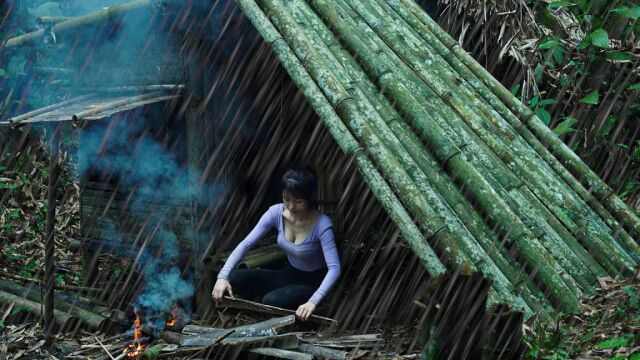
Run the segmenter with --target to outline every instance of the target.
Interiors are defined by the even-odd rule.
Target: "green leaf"
[[[0,319],[0,330],[2,330],[6,328],[6,326],[3,320],[2,322]]]
[[[557,64],[562,65],[564,62],[564,56],[565,50],[563,47],[557,46],[559,47],[554,48],[552,52],[554,59],[557,63]]]
[[[541,100],[538,104],[538,106],[542,106],[551,105],[556,103],[556,100],[554,99],[543,99],[545,100]]]
[[[520,84],[516,84],[511,90],[511,92],[513,96],[517,96],[517,94],[520,89]]]
[[[62,285],[62,284],[64,280],[64,276],[63,274],[59,274],[57,275],[56,276],[55,281],[57,285]]]
[[[569,133],[573,132],[576,130],[571,126],[574,125],[578,120],[575,118],[571,117],[567,117],[567,118],[558,124],[553,130],[554,133],[558,136],[560,136]]]
[[[549,125],[551,122],[551,114],[546,110],[541,108],[537,108],[535,114],[536,112],[537,117],[546,125]]]
[[[540,97],[537,95],[530,99],[529,103],[529,107],[533,109],[538,104]]]
[[[2,68],[0,68],[0,77],[4,77],[6,75],[6,71]]]
[[[628,87],[627,90],[633,91],[634,90],[640,89],[640,82],[633,84]]]
[[[553,8],[566,7],[575,6],[576,4],[570,1],[562,0],[564,1],[555,1],[548,4],[549,8]]]
[[[629,360],[640,360],[640,353],[635,353],[630,356]]]
[[[604,125],[603,126],[600,130],[600,134],[604,136],[610,135],[609,134],[614,127],[618,119],[618,117],[611,115],[609,115],[605,121]]]
[[[581,103],[589,104],[593,105],[597,105],[599,102],[599,95],[598,91],[595,90],[593,91],[581,99],[580,100]]]
[[[622,13],[622,16],[626,18],[629,18],[633,20],[638,20],[636,19],[640,18],[640,6],[636,6],[636,7],[629,9],[626,11]]]
[[[544,70],[544,66],[541,64],[537,64],[537,65],[534,70],[534,77],[536,81],[536,82],[541,83],[542,81],[542,77]]]
[[[595,30],[590,34],[588,36],[592,44],[595,46],[606,49],[609,47],[609,39],[608,34],[605,29],[599,28]]]
[[[627,338],[621,337],[617,337],[619,338],[614,338],[606,340],[595,345],[596,348],[601,349],[611,349],[627,345],[629,341]]]
[[[11,210],[9,214],[10,217],[13,218],[19,218],[20,216],[20,212],[17,210]]]
[[[611,10],[611,12],[619,14],[621,14],[629,10],[629,7],[625,6],[621,6],[623,7],[618,7]]]
[[[550,49],[560,45],[560,41],[557,38],[551,37],[543,41],[542,41],[538,47],[540,49]]]
[[[606,54],[606,58],[613,61],[614,62],[618,63],[625,62],[631,62],[634,58],[632,55],[626,52],[616,51],[607,51]]]

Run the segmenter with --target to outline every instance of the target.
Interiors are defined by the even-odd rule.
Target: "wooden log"
[[[214,333],[224,329],[220,328],[216,328],[201,326],[192,324],[188,324],[190,325],[186,325],[182,330],[182,333],[186,335],[194,335],[199,334]]]
[[[41,23],[42,24],[54,24],[69,20],[70,19],[69,17],[59,16],[42,16],[37,18],[37,22]]]
[[[352,335],[339,337],[321,338],[316,336],[312,337],[302,337],[300,340],[309,344],[318,346],[336,348],[376,348],[384,345],[384,340],[380,334],[363,334],[361,335]]]
[[[166,342],[170,344],[178,344],[182,345],[183,338],[183,334],[176,332],[168,330],[165,330],[160,333],[160,338]]]
[[[231,346],[235,346],[257,344],[269,344],[269,346],[277,347],[283,349],[296,349],[299,345],[298,339],[295,333],[285,334],[268,336],[248,337],[242,337],[226,338],[219,342],[222,345]]]
[[[128,97],[124,99],[120,99],[106,103],[101,104],[98,106],[91,107],[90,109],[83,111],[77,113],[72,115],[74,126],[78,126],[80,121],[83,119],[107,110],[109,110],[141,101],[148,100],[152,98],[164,96],[164,92],[153,92],[151,93],[141,95]]]
[[[216,331],[199,333],[200,334],[184,334],[183,332],[180,342],[179,341],[180,346],[211,346],[217,343],[226,338],[230,335],[234,333],[234,329],[216,329]]]
[[[255,354],[268,356],[282,359],[297,360],[313,360],[314,356],[310,354],[274,348],[261,347],[259,348],[255,348],[248,351]]]
[[[85,309],[67,303],[58,299],[54,299],[54,308],[77,318],[87,327],[92,330],[103,328],[107,323],[108,319],[105,317]],[[42,301],[42,294],[34,289],[27,289],[15,283],[12,283],[8,281],[0,281],[0,289],[8,292],[14,295],[23,297],[27,299],[38,303]]]
[[[301,344],[298,348],[299,351],[305,353],[324,358],[336,360],[346,360],[347,358],[348,352],[314,345],[308,344]]]
[[[0,302],[6,304],[16,304],[13,306],[18,306],[39,317],[42,317],[43,313],[41,304],[16,295],[0,290]],[[53,320],[60,329],[66,329],[71,327],[78,322],[77,318],[58,310],[53,310]]]
[[[47,106],[32,111],[9,119],[9,123],[11,127],[16,128],[20,125],[21,122],[25,120],[44,113],[59,109],[59,108],[91,98],[91,97],[95,95],[85,95],[78,97]]]
[[[238,298],[232,298],[226,295],[222,300],[218,301],[216,307],[224,307],[254,311],[274,315],[295,315],[295,311],[276,307]],[[307,320],[324,325],[336,325],[337,321],[333,319],[317,315],[313,315]]]
[[[295,315],[287,315],[287,316],[270,319],[265,321],[253,324],[250,324],[234,328],[234,332],[230,337],[245,337],[268,336],[275,335],[279,332],[277,330],[295,323]]]
[[[155,85],[131,86],[105,87],[90,87],[85,90],[100,93],[120,93],[135,92],[168,91],[179,91],[184,90],[185,87],[184,84],[159,84]]]

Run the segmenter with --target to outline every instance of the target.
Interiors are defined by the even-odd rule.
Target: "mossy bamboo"
[[[434,277],[444,274],[446,269],[435,253],[425,241],[422,234],[396,196],[371,162],[357,142],[342,123],[330,103],[304,68],[275,28],[253,0],[236,0],[236,2],[261,35],[272,47],[276,55],[293,80],[322,120],[340,147],[342,151],[355,157],[356,163],[361,174],[383,207],[397,226],[404,239],[424,265],[430,275]]]
[[[528,108],[517,99],[483,67],[479,64],[465,51],[416,4],[410,0],[401,0],[404,5],[427,26],[432,33],[481,81],[508,107],[513,111],[520,121],[511,125],[522,134],[522,122],[527,126],[543,146],[533,146],[554,168],[558,167],[554,163],[558,160],[576,176],[585,187],[590,190],[601,203],[628,229],[640,237],[640,218],[615,193],[609,186],[605,183]],[[578,187],[566,175],[562,177],[577,191]],[[550,159],[548,155],[543,154],[548,150],[556,159]],[[589,196],[584,196],[584,201],[590,202]],[[533,140],[526,136],[527,141]],[[587,194],[579,191],[583,195]]]
[[[422,119],[422,124],[413,121],[416,127],[421,126],[426,139],[439,161],[456,177],[465,183],[490,216],[506,230],[510,232],[510,239],[517,243],[523,255],[528,258],[530,266],[535,266],[538,270],[537,274],[550,289],[553,297],[564,304],[569,311],[574,311],[576,307],[574,296],[581,291],[557,275],[556,271],[561,272],[560,268],[541,245],[485,180],[460,154],[459,150],[452,141],[442,135],[443,131],[431,118],[415,98],[402,83],[403,79],[399,78],[395,73],[385,66],[378,56],[379,49],[367,48],[362,39],[363,35],[349,22],[354,20],[347,15],[354,12],[338,4],[337,9],[335,1],[330,3],[325,0],[316,0],[312,2],[316,10],[333,26],[343,39],[355,52],[368,55],[360,58],[367,71],[397,104],[401,110],[411,120]]]
[[[404,20],[428,45],[432,46],[434,51],[443,58],[459,73],[474,90],[479,94],[511,124],[522,124],[497,96],[463,64],[461,60],[438,39],[425,24],[424,24],[406,8],[402,5],[400,0],[377,0],[378,3],[386,3],[392,11],[387,12],[395,18]],[[640,261],[640,254],[638,244],[622,227],[615,219],[580,182],[576,180],[548,150],[526,127],[520,126],[517,130],[523,138],[544,161],[551,166],[557,176],[566,182],[590,208],[594,210],[596,215],[601,217],[606,225],[617,232],[622,244],[625,248],[636,261]]]
[[[633,258],[629,256],[624,248],[620,247],[597,217],[576,217],[590,208],[584,203],[577,205],[570,201],[573,194],[563,193],[563,198],[557,198],[563,188],[556,185],[560,179],[550,181],[544,175],[553,173],[551,168],[536,166],[545,163],[537,159],[526,158],[526,155],[537,155],[532,149],[517,141],[507,144],[502,141],[503,137],[494,137],[494,130],[487,126],[486,119],[491,119],[495,114],[488,104],[476,101],[475,107],[479,109],[479,114],[485,114],[484,120],[465,107],[466,101],[461,105],[460,100],[469,98],[474,94],[463,86],[466,82],[461,80],[456,83],[457,87],[451,87],[441,81],[443,77],[457,77],[456,73],[442,64],[443,60],[421,50],[420,43],[409,45],[406,40],[413,36],[405,31],[402,35],[394,24],[389,22],[372,6],[373,2],[365,4],[355,0],[346,0],[380,38],[428,84],[449,104],[454,107],[464,121],[494,150],[511,158],[510,164],[529,182],[533,183],[532,189],[547,202],[555,203],[556,213],[560,213],[562,204],[581,222],[580,227],[590,227],[590,232],[600,240],[610,253],[619,254],[615,259],[619,269],[631,273],[636,264]],[[573,254],[557,251],[558,260],[567,259],[562,264],[568,271],[571,265],[579,266],[578,261]],[[571,237],[564,239],[577,251],[582,251],[575,239]],[[508,134],[513,139],[516,134],[504,126],[496,129]],[[557,246],[563,247],[561,243],[554,241]],[[430,64],[428,70],[423,60]],[[443,93],[448,89],[452,89],[450,93]],[[542,208],[542,203],[536,206]],[[515,152],[518,156],[510,155]],[[557,240],[562,238],[556,235]]]
[[[313,37],[322,39],[325,46],[320,48],[315,44],[321,55],[329,58],[336,64],[341,64],[351,81],[359,87],[364,93],[364,101],[370,101],[374,109],[369,112],[378,112],[402,145],[396,147],[405,147],[429,181],[443,197],[451,208],[464,224],[489,257],[512,284],[525,285],[520,289],[515,289],[534,311],[544,311],[537,298],[533,294],[539,292],[528,279],[526,275],[510,265],[500,253],[496,246],[498,242],[477,213],[438,166],[436,161],[425,150],[420,141],[408,126],[404,123],[388,101],[379,93],[373,84],[351,56],[340,46],[332,34],[308,6],[306,2],[294,0],[286,2],[292,14],[298,23],[312,28],[315,33]]]
[[[566,231],[562,232],[562,227],[556,232],[546,224],[542,215],[552,215],[536,209],[545,209],[542,204],[534,198],[527,198],[521,195],[514,197],[510,203],[526,204],[526,207],[510,205],[529,228],[534,229],[546,229],[541,233],[545,239],[546,247],[560,263],[565,270],[584,288],[590,287],[595,281],[595,274],[590,273],[590,263],[596,264],[578,242]],[[365,21],[369,26],[401,59],[406,61],[413,70],[420,74],[426,83],[440,82],[443,77],[448,78],[456,76],[455,72],[440,64],[437,59],[427,60],[429,68],[425,68],[422,61],[426,56],[417,57],[416,53],[422,44],[416,43],[411,46],[404,40],[410,38],[411,34],[406,33],[401,34],[394,24],[387,20],[382,11],[376,6],[376,2],[369,2],[365,3],[352,0],[345,0]],[[479,118],[468,120],[475,124],[482,124],[483,120]],[[499,194],[508,201],[510,195],[506,192],[502,192]],[[509,149],[499,144],[501,151],[509,153]],[[553,215],[547,221],[555,225]],[[537,216],[531,216],[530,211],[534,210]],[[534,203],[527,204],[529,199],[534,199]],[[569,235],[565,240],[560,234]],[[441,91],[436,89],[437,94],[443,95]],[[488,141],[495,141],[492,135]],[[439,84],[442,89],[446,84]],[[489,116],[493,115],[486,110]],[[458,85],[465,83],[461,81]],[[446,99],[454,99],[450,97]]]

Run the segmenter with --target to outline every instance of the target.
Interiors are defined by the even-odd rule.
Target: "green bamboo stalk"
[[[409,0],[401,0],[404,5],[427,26],[432,33],[481,81],[508,107],[512,110],[521,122],[511,124],[520,133],[524,123],[544,147],[533,146],[554,168],[558,167],[554,163],[558,160],[571,171],[572,175],[577,177],[579,181],[595,195],[596,199],[604,205],[625,227],[633,232],[636,236],[640,236],[640,218],[615,193],[609,186],[605,183],[530,110],[516,98],[484,68],[479,64],[465,51],[416,4]],[[568,176],[564,175],[565,180],[578,192],[578,188]],[[550,159],[548,155],[544,154],[546,148],[556,159]],[[588,197],[582,197],[585,201],[590,202]],[[531,140],[527,136],[527,141]]]
[[[503,299],[519,308],[525,308],[526,304],[520,299],[515,299],[512,295],[514,289],[506,278],[486,255],[483,249],[474,242],[472,237],[449,208],[432,188],[413,160],[392,133],[361,91],[357,88],[347,89],[353,100],[343,100],[341,114],[358,139],[364,143],[378,161],[379,166],[386,169],[385,173],[393,179],[392,184],[397,185],[396,191],[404,200],[412,211],[423,222],[427,219],[441,219],[437,226],[446,226],[446,230],[456,234],[459,241],[460,255],[464,258],[458,261],[458,265],[468,262],[478,263],[483,272],[494,280],[494,286]],[[265,7],[273,13],[286,39],[294,43],[294,47],[309,56],[315,49],[322,58],[332,57],[331,53],[325,48],[306,35],[300,24],[302,19],[295,19],[286,11],[282,10],[280,0],[265,0]],[[340,66],[332,66],[330,70],[334,76],[336,84],[351,84],[352,80]],[[323,67],[314,56],[305,65],[317,68]],[[450,247],[455,238],[441,236],[445,247]],[[335,89],[327,92],[332,94]],[[429,223],[424,228],[430,228]],[[529,308],[526,312],[531,313]],[[406,173],[400,170],[405,169]]]
[[[386,2],[393,11],[387,12],[401,19],[406,20],[411,30],[415,30],[429,45],[433,46],[432,50],[444,58],[479,94],[505,118],[515,118],[512,112],[488,89],[484,85],[468,68],[431,33],[429,29],[403,7],[398,0],[377,0],[377,4]],[[636,243],[619,225],[604,207],[570,174],[526,128],[521,128],[521,135],[534,149],[553,169],[564,180],[570,185],[587,204],[578,204],[586,209],[593,208],[596,212],[589,217],[593,220],[595,216],[600,216],[604,222],[600,226],[616,229],[619,233],[623,247],[636,261],[640,261],[640,254]],[[573,221],[563,217],[563,223],[577,235],[581,233],[576,230],[583,226],[572,226]],[[610,263],[608,256],[599,251],[595,253],[605,255],[597,257],[601,263]],[[550,223],[557,232],[561,233],[562,229],[556,224]],[[553,179],[545,180],[545,184],[556,179],[554,174]],[[545,176],[553,173],[549,171],[544,171]],[[513,133],[508,133],[506,137],[513,137]],[[612,275],[618,271],[609,269]],[[588,240],[580,239],[584,243],[588,244]],[[557,215],[562,211],[556,211]]]
[[[423,52],[420,57],[415,54],[417,47],[408,45],[405,39],[410,38],[412,34],[401,34],[397,28],[373,8],[373,2],[366,3],[352,0],[346,0],[352,7],[385,42],[391,48],[428,84],[434,86],[435,91],[448,103],[456,109],[462,119],[493,149],[502,153],[517,152],[520,156],[512,156],[514,164],[526,175],[528,180],[533,181],[533,190],[548,201],[555,202],[557,210],[560,210],[558,204],[567,206],[576,215],[584,212],[588,207],[585,203],[583,207],[574,207],[572,202],[562,199],[558,199],[559,188],[554,188],[554,182],[546,181],[542,176],[545,172],[549,173],[553,170],[537,167],[538,171],[526,171],[531,168],[536,169],[536,160],[522,158],[530,148],[525,148],[516,141],[512,141],[513,149],[501,142],[501,137],[495,137],[493,131],[486,128],[486,122],[471,111],[465,102],[460,103],[460,99],[469,98],[474,95],[462,86],[457,86],[458,91],[454,90],[449,93],[444,93],[448,86],[441,81],[443,77],[457,76],[454,72],[441,64],[441,60]],[[607,250],[619,255],[613,259],[618,261],[619,269],[631,274],[636,264],[632,257],[627,254],[626,250],[619,246],[598,219],[592,217],[594,225],[587,221],[580,226],[589,226],[593,234],[606,246]],[[556,251],[555,254],[566,269],[579,270],[579,260],[572,253]],[[480,102],[476,104],[481,114],[485,112],[485,119],[492,119],[492,110]],[[570,243],[577,251],[577,241],[571,237],[563,240]],[[431,58],[428,70],[421,60],[427,56]],[[561,238],[556,235],[556,246],[565,246],[558,242]],[[508,128],[503,128],[502,132],[510,132]],[[456,85],[463,85],[465,81],[460,81]],[[588,218],[577,218],[582,221]],[[512,138],[516,135],[511,131]],[[580,273],[573,276],[580,277]]]
[[[534,292],[539,295],[539,292],[525,274],[519,271],[508,263],[495,245],[498,241],[484,223],[479,215],[457,189],[438,165],[436,161],[426,152],[420,141],[411,130],[402,120],[386,99],[378,91],[352,57],[340,46],[332,34],[308,6],[306,2],[296,0],[286,2],[297,23],[311,27],[316,34],[308,37],[321,39],[326,47],[316,47],[323,57],[330,58],[333,63],[342,65],[347,75],[342,76],[351,78],[352,84],[357,84],[359,89],[364,92],[364,101],[371,101],[371,112],[377,112],[384,118],[384,122],[392,129],[393,133],[403,145],[397,147],[405,147],[429,181],[447,202],[450,207],[461,220],[489,257],[512,284],[525,285],[520,289],[515,289],[516,293],[522,296],[526,303],[536,312],[545,312]]]
[[[465,183],[488,214],[510,232],[510,239],[518,245],[524,256],[528,258],[530,263],[538,267],[538,275],[551,290],[551,294],[555,299],[564,304],[569,311],[577,310],[574,296],[581,291],[555,273],[562,270],[541,245],[483,178],[460,154],[459,150],[452,141],[442,135],[442,130],[431,118],[403,84],[403,80],[385,66],[378,56],[376,49],[367,48],[363,41],[363,34],[358,31],[355,26],[350,26],[349,10],[339,5],[340,12],[336,11],[336,1],[330,3],[325,0],[313,0],[314,7],[336,30],[347,44],[357,53],[369,55],[360,58],[367,71],[399,106],[401,111],[411,119],[416,127],[422,126],[427,141],[438,159],[452,174]],[[422,123],[418,125],[417,119],[421,119]]]
[[[398,17],[406,21],[410,28],[416,32],[426,43],[427,47],[433,46],[433,50],[450,64],[457,72],[463,76],[467,83],[479,94],[512,125],[519,126],[518,131],[523,138],[533,149],[554,171],[542,170],[536,170],[543,175],[551,175],[551,178],[547,177],[548,181],[554,181],[559,178],[565,181],[577,194],[579,198],[574,198],[572,193],[572,201],[577,202],[579,207],[594,210],[588,218],[597,222],[599,227],[615,229],[621,241],[620,244],[636,262],[640,261],[640,246],[621,226],[601,204],[594,198],[592,194],[565,169],[538,140],[496,96],[490,89],[469,70],[455,54],[451,51],[431,32],[429,28],[403,6],[399,0],[384,0],[393,11],[389,11],[389,13],[397,12]],[[443,31],[435,24],[437,31]],[[507,137],[513,137],[511,130]],[[602,217],[602,222],[594,218]],[[383,0],[377,0],[378,3],[383,3]],[[536,163],[536,169],[541,168]]]
[[[397,226],[402,235],[432,277],[436,277],[445,273],[446,269],[430,246],[425,242],[422,234],[396,196],[365,154],[357,142],[342,123],[329,102],[273,25],[253,0],[236,0],[236,2],[266,42],[270,44],[283,66],[324,123],[340,147],[342,151],[355,157],[356,163],[361,174],[383,207]]]
[[[535,201],[529,205],[533,209],[525,211],[523,207],[510,205],[529,228],[535,228],[546,229],[541,233],[545,239],[546,247],[560,263],[583,288],[587,288],[596,282],[595,274],[590,273],[590,263],[597,265],[576,240],[560,226],[557,232],[553,225],[559,225],[552,216],[546,220],[550,223],[551,227],[544,221],[543,215],[552,215],[544,210],[544,206],[534,198],[515,195],[514,200],[518,198],[520,204],[527,204],[528,200],[534,199]],[[393,12],[393,10],[385,12],[376,6],[375,1],[365,3],[353,0],[346,0],[349,5],[368,23],[369,27],[385,41],[387,45],[391,48],[415,70],[428,82],[438,81],[443,77],[452,77],[455,73],[444,66],[435,58],[429,64],[428,70],[423,65],[422,60],[425,56],[418,58],[413,54],[420,44],[409,46],[402,46],[404,39],[410,38],[412,34],[404,33],[400,34],[393,23],[387,22],[388,16],[382,16]],[[499,193],[504,199],[509,199],[510,195],[505,192]],[[510,151],[499,144],[503,153]],[[493,141],[494,136],[490,136],[488,140]],[[475,123],[482,123],[479,118]],[[538,216],[532,216],[531,211]],[[562,235],[569,235],[564,239]]]

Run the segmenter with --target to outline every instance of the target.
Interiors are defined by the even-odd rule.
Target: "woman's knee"
[[[230,272],[228,279],[232,286],[237,285],[241,286],[244,284],[248,283],[251,279],[252,276],[251,271],[246,271],[250,269],[237,269]]]

